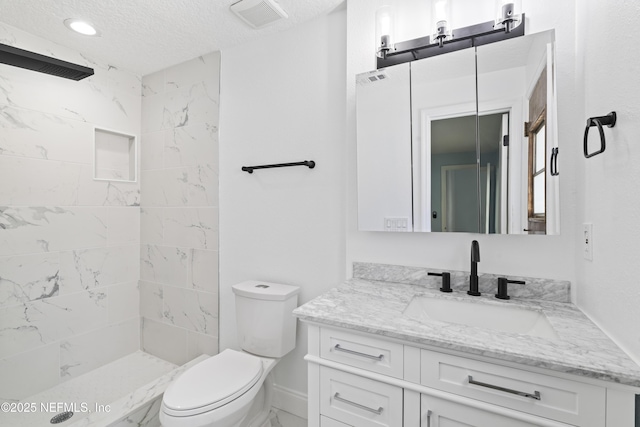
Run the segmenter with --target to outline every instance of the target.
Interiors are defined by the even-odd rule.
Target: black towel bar
[[[616,123],[617,117],[616,112],[612,112],[605,116],[595,117],[588,118],[584,134],[583,149],[585,158],[589,158],[604,152],[606,148],[606,139],[604,134],[603,125],[605,125],[610,128],[614,127]],[[598,128],[600,139],[600,149],[592,153],[588,153],[588,136],[590,128],[595,126]]]
[[[251,174],[256,169],[277,168],[281,167],[302,166],[306,166],[312,169],[316,166],[315,161],[305,161],[299,162],[289,163],[275,164],[265,165],[251,166],[244,166],[240,169]]]

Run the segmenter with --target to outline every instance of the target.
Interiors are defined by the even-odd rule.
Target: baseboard
[[[276,408],[305,419],[308,419],[307,401],[307,395],[294,390],[283,387],[277,384],[274,384],[273,392],[273,401],[272,406]]]

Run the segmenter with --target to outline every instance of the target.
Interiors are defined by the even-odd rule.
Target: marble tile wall
[[[204,353],[217,355],[218,349],[218,123],[220,54],[215,52],[146,76],[142,80],[142,154],[140,227],[141,231],[140,264],[140,311],[142,318],[142,350],[179,365]]]
[[[141,116],[141,78],[1,23],[0,42],[94,68],[95,75],[79,82],[0,64],[0,379],[0,400],[14,400],[29,396],[137,350],[140,345],[139,280],[140,214],[140,183],[96,181],[92,177],[94,126],[140,136]],[[202,242],[214,239],[204,226],[201,232],[191,231]],[[168,217],[174,224],[187,219],[177,213]]]

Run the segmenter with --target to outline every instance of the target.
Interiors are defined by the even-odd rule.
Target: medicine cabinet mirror
[[[357,75],[357,90],[358,228],[367,231],[464,232],[494,234],[559,234],[559,177],[557,171],[557,136],[553,30],[432,57]]]

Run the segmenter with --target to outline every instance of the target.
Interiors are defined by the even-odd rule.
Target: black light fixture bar
[[[437,43],[433,43],[429,36],[423,37],[401,42],[395,44],[394,49],[389,51],[383,58],[377,57],[377,69],[443,54],[463,49],[492,43],[512,38],[523,36],[525,32],[525,14],[522,14],[520,25],[508,31],[504,28],[494,28],[494,21],[490,21],[461,28],[452,31],[452,38],[443,42],[442,47]]]
[[[0,62],[9,65],[31,70],[52,75],[77,81],[93,75],[94,71],[93,69],[61,60],[0,43]]]

